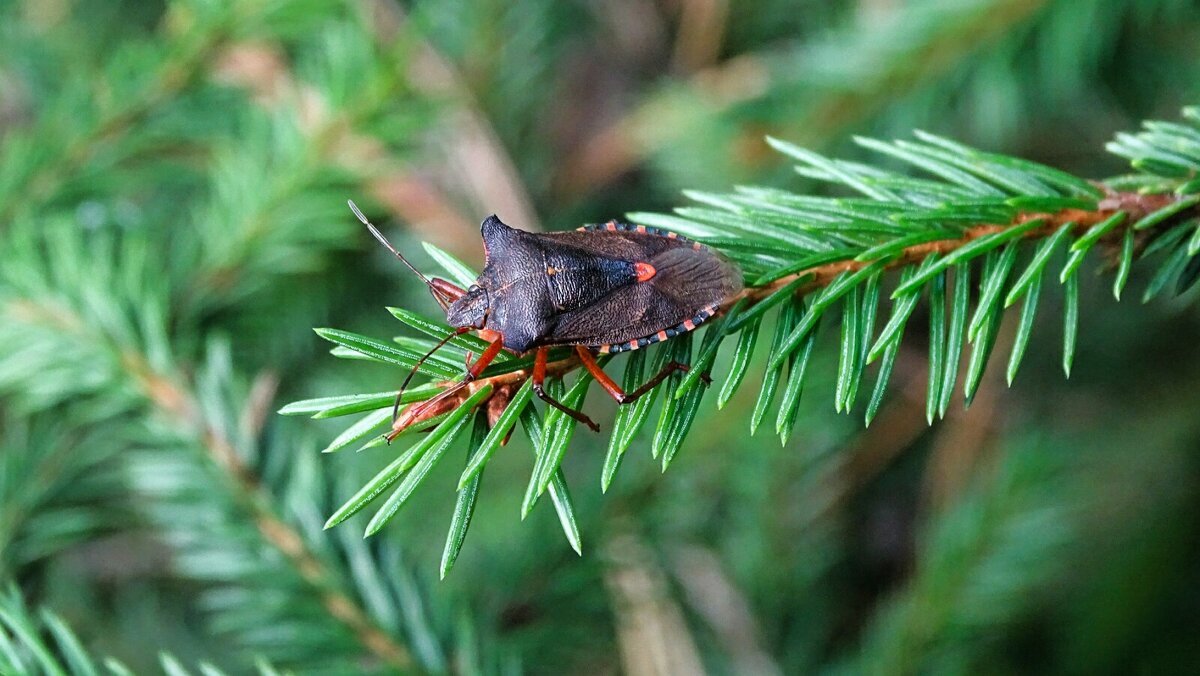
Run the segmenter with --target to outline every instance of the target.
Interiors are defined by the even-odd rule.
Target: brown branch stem
[[[920,262],[932,254],[945,255],[979,238],[1034,220],[1042,220],[1043,224],[1021,235],[1023,239],[1042,239],[1052,234],[1068,223],[1073,224],[1073,232],[1079,234],[1119,212],[1127,213],[1126,226],[1174,201],[1172,195],[1145,195],[1129,192],[1109,192],[1096,210],[1066,209],[1054,213],[1031,212],[1020,213],[1010,224],[981,224],[967,228],[961,237],[915,245],[905,248],[902,253],[886,266],[889,270]],[[840,274],[860,270],[874,261],[847,260],[814,267],[782,278],[767,285],[748,288],[741,294],[754,303],[799,278],[811,275],[814,279],[797,289],[797,295],[803,295],[828,285]],[[1110,241],[1125,232],[1118,229],[1105,238]]]

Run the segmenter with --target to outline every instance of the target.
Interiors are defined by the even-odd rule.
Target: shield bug
[[[538,397],[598,432],[598,426],[587,416],[562,404],[544,391],[549,349],[555,346],[573,346],[581,363],[619,404],[628,403],[647,393],[674,370],[686,370],[687,366],[673,361],[635,390],[626,392],[601,370],[594,355],[634,350],[694,330],[742,290],[742,274],[734,264],[704,245],[663,230],[613,221],[566,232],[530,233],[506,225],[493,214],[482,222],[481,229],[486,265],[476,281],[465,290],[445,280],[423,276],[350,202],[350,207],[371,233],[429,287],[454,330],[426,355],[425,359],[456,335],[476,330],[490,345],[468,366],[462,380],[421,405],[422,410],[435,410],[478,377],[502,349],[519,354],[535,351],[532,386]]]

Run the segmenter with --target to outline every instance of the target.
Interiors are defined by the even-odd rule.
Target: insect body
[[[742,276],[737,267],[709,248],[670,232],[612,221],[571,232],[531,233],[507,226],[494,215],[483,221],[481,229],[487,263],[476,281],[465,291],[442,279],[424,279],[446,311],[447,320],[457,334],[477,329],[491,344],[469,368],[463,384],[479,376],[502,348],[518,354],[536,350],[532,379],[537,396],[597,430],[595,422],[550,397],[543,389],[549,347],[574,346],[583,365],[619,403],[627,403],[647,392],[671,372],[687,367],[673,362],[636,390],[626,393],[598,367],[593,354],[633,350],[695,329],[742,289]],[[387,247],[408,264],[351,203],[356,214]]]

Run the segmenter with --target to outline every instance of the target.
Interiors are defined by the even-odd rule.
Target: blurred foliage
[[[541,504],[518,522],[533,457],[517,437],[489,461],[468,541],[444,583],[436,572],[453,500],[448,491],[416,491],[401,517],[364,543],[355,529],[321,530],[334,507],[394,458],[385,447],[331,457],[318,454],[339,427],[272,415],[283,402],[335,392],[395,390],[391,370],[334,362],[309,326],[344,326],[371,336],[395,331],[385,304],[435,311],[424,289],[397,268],[343,208],[346,197],[373,203],[398,245],[431,270],[415,242],[423,238],[477,265],[479,218],[494,211],[519,227],[556,229],[677,205],[681,188],[727,192],[740,183],[813,191],[762,139],[766,134],[859,161],[851,136],[896,137],[917,127],[1096,178],[1124,171],[1103,141],[1200,99],[1200,9],[1185,0],[944,0],[821,2],[458,0],[439,2],[268,0],[3,0],[0,4],[0,571],[0,671],[84,672],[112,656],[138,674],[282,669],[302,673],[446,671],[803,673],[809,671],[1194,672],[1199,484],[1194,296],[1142,306],[1105,299],[1112,278],[1079,274],[1079,329],[1071,380],[1061,378],[1061,341],[1032,339],[1013,390],[988,369],[970,408],[926,427],[926,311],[918,306],[895,360],[892,393],[867,431],[817,397],[801,398],[787,445],[745,435],[757,388],[742,387],[720,415],[701,415],[669,474],[634,452],[600,500],[605,439],[580,433],[563,466],[584,556],[561,537],[556,510]],[[808,387],[835,389],[838,335],[824,330],[813,351]],[[1065,308],[1049,293],[1035,331],[1052,333]],[[461,470],[444,461],[427,480],[452,487]],[[1153,272],[1135,267],[1130,287],[1145,290]],[[1003,323],[996,342],[1010,345],[1018,327]],[[612,405],[587,405],[607,428]]]

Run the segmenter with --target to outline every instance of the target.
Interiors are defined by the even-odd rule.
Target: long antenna
[[[448,335],[443,338],[428,352],[417,361],[412,368],[403,382],[396,396],[392,414],[392,421],[394,424],[398,416],[403,394],[407,388],[411,381],[425,361],[452,339],[469,331],[469,327],[460,327],[452,330]],[[445,396],[449,389],[438,394],[438,396]],[[453,385],[450,389],[455,389]],[[460,383],[461,386],[466,383]]]
[[[348,205],[357,218],[367,227],[373,236],[401,261],[429,287],[436,297],[442,295],[429,279],[424,275],[403,256],[364,215],[352,200],[347,200]]]

